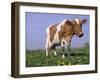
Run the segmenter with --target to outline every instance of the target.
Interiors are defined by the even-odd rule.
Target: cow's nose
[[[81,37],[85,34],[82,32],[81,32],[79,33],[79,37]]]

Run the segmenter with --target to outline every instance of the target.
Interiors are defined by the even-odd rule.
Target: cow
[[[52,50],[54,51],[54,55],[57,56],[56,49],[57,46],[61,46],[62,51],[63,53],[62,54],[62,58],[65,58],[64,49],[64,45],[67,45],[67,53],[69,57],[70,55],[70,49],[71,41],[74,35],[78,36],[80,38],[84,35],[84,31],[83,33],[82,28],[83,24],[86,24],[87,23],[87,19],[80,20],[82,19],[75,17],[77,18],[75,18],[71,20],[65,19],[58,24],[52,24],[48,26],[50,27],[47,27],[46,32],[47,35],[46,40],[46,46],[45,44],[46,52],[46,56],[48,56],[49,51]]]

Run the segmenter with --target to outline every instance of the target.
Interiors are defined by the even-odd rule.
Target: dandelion
[[[60,65],[66,65],[65,61],[63,60],[59,60],[56,62]]]

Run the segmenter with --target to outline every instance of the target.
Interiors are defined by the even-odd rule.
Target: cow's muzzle
[[[80,32],[78,36],[79,37],[81,37],[85,34],[82,32]]]

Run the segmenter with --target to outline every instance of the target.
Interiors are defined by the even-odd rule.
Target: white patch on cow
[[[75,18],[74,20],[75,20],[78,25],[79,23],[79,18]]]

